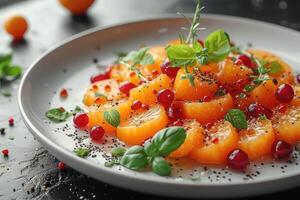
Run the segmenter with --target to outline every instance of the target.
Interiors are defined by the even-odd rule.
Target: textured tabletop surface
[[[3,87],[12,91],[12,97],[0,96],[0,128],[5,128],[5,134],[0,134],[0,150],[8,148],[10,152],[9,158],[0,157],[0,199],[6,200],[13,199],[54,199],[58,200],[79,199],[161,199],[165,198],[142,194],[114,187],[87,177],[69,168],[63,171],[58,170],[56,166],[58,161],[45,150],[32,136],[25,126],[18,111],[17,98],[19,80]],[[0,27],[0,52],[10,51],[14,52],[14,62],[26,68],[40,55],[53,45],[58,43],[70,36],[92,27],[105,25],[128,20],[142,18],[163,13],[175,13],[179,11],[189,13],[193,11],[194,1],[185,0],[98,0],[91,9],[88,16],[82,17],[72,17],[54,0],[30,0],[22,2],[15,0],[0,0],[0,24],[2,25],[5,18],[12,14],[22,14],[29,20],[30,29],[26,36],[26,40],[21,43],[13,43]],[[204,12],[243,16],[268,21],[295,29],[300,31],[300,1],[286,1],[272,0],[268,1],[258,0],[208,0],[204,1],[206,8]],[[258,197],[258,199],[268,198],[277,199],[282,199],[288,194],[300,195],[300,187],[289,191],[267,196]],[[7,119],[12,116],[15,120],[15,126],[9,127]]]

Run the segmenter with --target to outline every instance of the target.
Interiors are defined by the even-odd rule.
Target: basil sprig
[[[22,68],[18,66],[12,64],[12,54],[7,54],[5,55],[0,55],[0,80],[12,80],[19,77],[20,76],[22,72]]]
[[[171,45],[166,47],[167,55],[173,67],[188,66],[194,66],[196,63],[205,64],[208,62],[217,62],[222,60],[226,58],[231,51],[230,42],[227,35],[224,30],[220,29],[208,35],[204,43],[204,47],[203,47],[195,42],[191,45],[189,44],[185,44]]]
[[[52,121],[55,122],[62,122],[67,120],[67,118],[71,116],[71,113],[70,113],[63,108],[53,108],[49,110],[46,113],[46,117]]]
[[[247,129],[248,126],[245,114],[244,113],[244,112],[238,109],[232,109],[228,111],[228,112],[225,116],[225,120],[231,123],[235,128],[240,129]]]
[[[150,141],[144,147],[137,145],[132,147],[128,149],[122,158],[120,162],[121,165],[130,169],[135,170],[139,170],[144,168],[148,165],[150,165],[153,172],[157,174],[162,176],[166,176],[171,173],[171,169],[170,164],[162,157],[168,155],[172,152],[179,148],[185,140],[186,136],[186,132],[184,128],[180,127],[170,127],[162,130],[156,133]]]
[[[109,110],[104,112],[103,114],[104,118],[106,121],[106,122],[115,127],[117,127],[120,123],[120,114],[117,110],[113,109],[111,109]]]

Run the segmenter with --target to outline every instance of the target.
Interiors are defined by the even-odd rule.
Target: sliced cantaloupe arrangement
[[[111,100],[120,98],[121,96],[121,94],[118,88],[119,86],[119,82],[114,79],[106,79],[108,80],[104,80],[96,82],[90,85],[86,92],[85,93],[83,98],[83,102],[86,106],[90,106],[94,104],[101,104]]]
[[[178,72],[174,83],[175,99],[180,100],[199,100],[204,98],[205,97],[212,97],[215,93],[217,91],[218,87],[217,83],[211,78],[207,76],[202,75],[198,72],[194,72],[194,85],[192,85],[188,79],[186,77],[187,75],[184,68],[181,68]],[[191,72],[192,74],[192,68],[188,68],[190,74]]]
[[[244,86],[250,82],[250,75],[253,73],[251,69],[244,66],[236,65],[235,66],[234,62],[230,59],[229,58],[225,60],[219,63],[218,62],[219,69],[217,73],[216,74],[216,78],[218,82],[222,85],[229,91],[235,93],[240,92],[243,88]]]
[[[270,155],[273,142],[275,141],[275,138],[271,121],[267,119],[261,120],[257,119],[253,119],[249,121],[248,122],[248,128],[245,130],[241,130],[239,133],[240,139],[238,145],[239,148],[246,152],[250,160],[253,160],[261,158],[264,156]]]
[[[177,149],[170,154],[169,157],[174,158],[178,158],[187,156],[193,149],[201,147],[203,144],[204,135],[204,130],[202,126],[195,120],[183,120],[183,125],[182,125],[186,130],[187,137],[186,138],[183,144]]]
[[[121,122],[128,118],[131,112],[131,109],[132,101],[127,98],[123,98],[119,99],[108,101],[100,105],[95,105],[91,107],[88,113],[89,119],[89,125],[87,125],[91,128],[94,126],[102,126],[104,129],[106,133],[110,133],[111,134],[115,132],[116,131],[116,127],[114,127],[107,122],[104,117],[104,112],[110,110],[110,109],[114,109],[118,111],[120,115],[120,120]]]
[[[277,88],[277,87],[272,80],[266,80],[250,92],[250,97],[256,102],[258,102],[267,108],[272,109],[278,105],[279,103],[276,98],[275,96],[275,92]]]
[[[204,145],[191,151],[190,156],[195,160],[200,163],[204,164],[221,165],[226,163],[227,156],[233,149],[237,148],[239,137],[237,132],[235,128],[229,122],[225,121],[220,121],[210,129],[205,131]]]
[[[294,94],[295,92],[294,98],[290,103],[291,105],[296,106],[300,106],[300,86],[295,86],[293,87],[294,91]]]
[[[273,116],[272,120],[275,136],[278,139],[293,144],[297,143],[300,139],[300,107],[298,106],[293,106],[289,108],[283,113],[277,113]]]
[[[289,64],[288,64],[285,62],[278,56],[272,53],[266,51],[254,49],[249,49],[248,51],[249,53],[254,55],[257,58],[270,63],[275,61],[275,62],[279,63],[282,67],[282,70],[279,72],[275,74],[270,75],[275,78],[280,82],[278,83],[289,83],[293,84],[294,82],[293,70],[292,69]]]
[[[124,64],[116,64],[111,67],[111,70],[110,74],[111,78],[117,80],[119,82],[129,81],[130,82],[136,85],[138,85],[140,82],[140,80],[135,71],[130,70],[129,66]]]
[[[172,83],[170,78],[166,75],[164,74],[160,74],[159,76],[151,81],[146,82],[142,84],[137,87],[132,89],[130,92],[130,97],[135,100],[138,100],[144,104],[149,105],[153,104],[157,102],[157,92],[158,92],[163,89],[171,88],[172,87]]]
[[[168,123],[168,118],[167,114],[165,110],[162,106],[158,105],[153,105],[148,110],[134,113],[135,114],[130,115],[128,119],[122,122],[117,128],[117,138],[125,143],[129,145],[139,145],[143,144],[146,140],[150,138],[156,133],[160,130],[166,127]]]
[[[233,100],[230,94],[225,94],[227,95],[212,100],[208,102],[183,102],[182,105],[184,118],[193,119],[195,119],[204,125],[208,123],[213,123],[220,119],[222,119],[228,111],[229,110],[234,106]]]

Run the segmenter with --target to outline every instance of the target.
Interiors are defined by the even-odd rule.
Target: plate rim
[[[26,70],[21,79],[18,91],[18,105],[23,121],[31,133],[35,136],[45,149],[46,149],[57,157],[62,158],[67,158],[73,162],[80,162],[86,167],[90,167],[102,173],[104,173],[110,176],[120,176],[120,178],[124,178],[130,180],[138,180],[142,182],[149,182],[157,184],[178,185],[190,186],[213,187],[242,186],[247,185],[269,183],[267,182],[279,181],[293,177],[300,176],[300,172],[291,173],[284,176],[270,177],[260,180],[253,180],[250,182],[241,181],[221,183],[218,182],[214,183],[192,182],[186,180],[176,181],[172,179],[158,179],[150,178],[144,179],[140,176],[136,176],[117,170],[114,171],[104,166],[101,166],[85,159],[80,158],[68,150],[55,143],[38,130],[31,122],[26,113],[26,109],[24,108],[23,101],[22,92],[28,76],[30,73],[44,57],[56,50],[63,47],[73,41],[97,32],[116,27],[132,24],[171,19],[183,19],[176,14],[162,14],[149,17],[143,17],[110,24],[102,26],[95,27],[76,34],[56,43],[49,48],[34,61]],[[231,20],[238,22],[245,22],[257,25],[262,25],[272,29],[279,29],[287,32],[290,34],[294,34],[298,37],[300,37],[300,33],[297,31],[286,27],[271,23],[254,19],[227,15],[211,14],[203,14],[203,18],[209,19],[220,20],[220,19]],[[70,166],[73,168],[81,172],[99,180],[98,178],[86,172],[82,172],[77,166]]]

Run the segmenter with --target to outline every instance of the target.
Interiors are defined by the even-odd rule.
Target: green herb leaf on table
[[[137,146],[133,146],[128,149],[122,158],[120,162],[121,165],[127,168],[134,170],[138,170],[143,168],[147,165],[148,161],[147,160],[147,156],[143,147],[141,146],[135,145]]]
[[[103,115],[105,120],[106,120],[106,122],[115,127],[117,127],[120,123],[120,114],[117,110],[113,109],[109,109],[111,110],[105,111]]]
[[[11,64],[12,60],[12,54],[7,54],[5,55],[0,55],[0,79],[11,80],[18,78],[20,76],[22,72],[22,68],[18,66],[13,65]]]
[[[12,96],[11,92],[7,90],[2,90],[1,93],[3,96],[8,97]]]
[[[171,168],[169,163],[162,157],[158,156],[159,157],[155,157],[152,162],[152,171],[157,174],[161,176],[166,176],[170,175],[171,171]]]
[[[126,151],[126,148],[120,147],[116,147],[111,150],[111,155],[114,157],[120,157],[124,155]]]
[[[175,126],[163,129],[156,133],[150,141],[146,144],[145,145],[145,152],[146,152],[148,156],[166,156],[170,154],[170,153],[174,151],[181,146],[185,140],[186,136],[186,131],[184,128]]]
[[[67,118],[71,116],[71,114],[63,108],[55,108],[48,110],[46,113],[46,117],[50,119],[51,121],[56,122],[62,122],[67,120]]]
[[[238,109],[232,109],[228,111],[228,112],[225,116],[225,120],[231,123],[235,128],[240,129],[247,129],[248,126],[245,114],[244,113],[244,112]]]
[[[90,152],[91,151],[87,148],[78,148],[73,151],[77,154],[76,155],[82,158],[84,158],[88,156]]]

